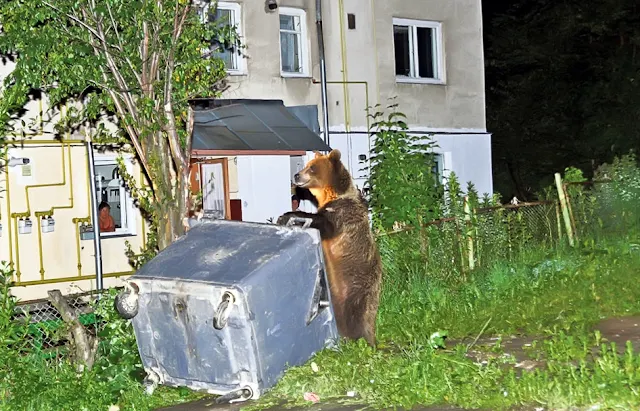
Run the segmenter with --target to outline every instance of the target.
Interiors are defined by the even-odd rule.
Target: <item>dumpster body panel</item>
[[[316,352],[337,343],[338,335],[330,300],[319,233],[314,229],[220,220],[203,221],[161,252],[126,281],[138,290],[138,311],[132,321],[143,365],[148,373],[156,375],[159,383],[222,394],[248,388],[252,398],[257,398],[280,379],[287,367],[301,365]]]

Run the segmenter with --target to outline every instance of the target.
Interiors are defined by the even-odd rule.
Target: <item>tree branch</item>
[[[125,60],[128,64],[130,68],[132,73],[136,78],[138,82],[143,87],[142,81],[129,57],[126,56],[123,43],[114,18],[110,7],[109,2],[105,2],[110,17],[111,25],[113,29],[119,44],[119,50],[123,55]]]
[[[80,373],[86,369],[90,371],[95,361],[98,345],[98,339],[88,336],[85,329],[80,322],[75,312],[70,306],[59,290],[50,290],[48,293],[50,302],[60,314],[64,322],[70,326],[70,339],[75,347],[75,356],[77,371]]]
[[[181,12],[177,1],[174,20],[174,28],[172,36],[172,42],[167,59],[165,70],[164,105],[164,109],[168,124],[166,130],[168,135],[170,148],[172,156],[176,165],[176,170],[179,175],[183,173],[183,169],[187,166],[189,152],[185,153],[181,150],[176,124],[171,93],[172,93],[172,79],[175,61],[175,50],[185,22],[189,10],[188,6],[184,7]]]

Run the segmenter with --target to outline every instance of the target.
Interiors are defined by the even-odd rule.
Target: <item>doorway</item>
[[[220,219],[231,219],[231,213],[228,168],[228,158],[218,158],[216,159],[206,159],[198,160],[191,165],[191,188],[193,194],[201,193],[201,204],[204,215],[209,218]]]

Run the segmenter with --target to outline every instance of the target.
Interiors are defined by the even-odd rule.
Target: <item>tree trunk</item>
[[[74,359],[76,367],[78,373],[82,373],[85,369],[90,371],[93,366],[95,360],[98,347],[98,339],[88,335],[86,331],[72,307],[68,303],[59,290],[50,290],[48,293],[50,302],[57,310],[66,324],[70,327],[69,338],[74,350]]]
[[[188,215],[188,197],[190,180],[188,167],[183,167],[187,172],[180,172],[175,182],[173,201],[167,201],[163,204],[159,206],[158,221],[158,249],[162,250],[186,232],[185,219]]]

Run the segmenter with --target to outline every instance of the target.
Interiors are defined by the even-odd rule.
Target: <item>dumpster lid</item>
[[[211,283],[235,284],[241,281],[271,261],[281,258],[283,268],[295,253],[305,252],[314,242],[319,243],[319,236],[316,240],[310,235],[312,230],[291,230],[277,225],[221,220],[203,220],[199,224],[190,229],[187,234],[174,242],[158,254],[134,274],[136,278],[144,277],[187,280]]]

